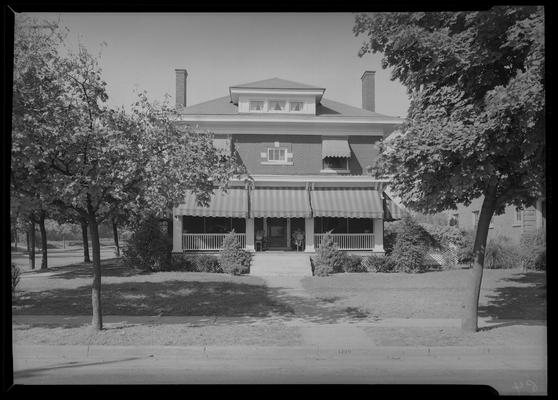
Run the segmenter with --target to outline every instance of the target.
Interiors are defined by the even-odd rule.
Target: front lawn
[[[379,318],[461,318],[464,299],[467,293],[466,288],[471,270],[450,270],[417,274],[391,273],[363,273],[337,274],[327,277],[306,277],[302,282],[305,289],[313,298],[340,307],[357,309]],[[494,319],[509,319],[546,320],[546,276],[544,272],[532,272],[524,273],[517,270],[484,270],[479,310],[479,316]]]
[[[148,274],[139,273],[122,266],[118,260],[102,261],[103,274],[102,283],[102,306],[104,315],[157,316],[218,316],[235,317],[239,316],[262,317],[290,312],[289,308],[274,300],[270,295],[264,281],[258,278],[249,276],[231,276],[223,274],[177,272],[160,272]],[[91,265],[78,265],[58,268],[56,274],[48,276],[32,273],[24,275],[18,287],[18,298],[13,302],[13,315],[91,315]]]

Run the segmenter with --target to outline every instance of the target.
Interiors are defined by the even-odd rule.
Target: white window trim
[[[259,99],[249,99],[248,102],[248,111],[252,113],[265,113],[266,109],[266,104],[265,100]],[[253,102],[262,102],[263,104],[262,109],[260,110],[252,110],[251,107],[251,103]]]
[[[478,210],[474,210],[476,211],[472,211],[473,227],[476,227],[478,223],[478,218],[480,214],[480,211]]]
[[[267,148],[267,160],[261,163],[274,164],[287,164],[288,162],[288,149],[285,147],[271,147]],[[285,155],[283,160],[270,160],[270,151],[276,151],[278,150],[284,150],[284,155]]]

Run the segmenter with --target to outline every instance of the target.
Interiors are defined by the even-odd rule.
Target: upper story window
[[[287,149],[285,148],[268,148],[267,151],[268,157],[268,161],[270,162],[285,163],[287,162]]]
[[[348,163],[349,159],[345,157],[326,157],[324,158],[323,159],[323,171],[331,170],[338,171],[348,171]]]
[[[517,207],[516,207],[514,211],[514,215],[513,226],[520,226],[522,223],[522,218],[523,214],[521,209]]]
[[[290,104],[290,111],[299,112],[303,110],[303,105],[304,103],[300,101],[291,101]]]
[[[263,111],[264,109],[264,101],[250,101],[249,104],[249,110],[252,111]]]
[[[272,100],[270,101],[269,102],[268,111],[271,112],[281,112],[285,111],[286,103],[286,101],[276,100]]]

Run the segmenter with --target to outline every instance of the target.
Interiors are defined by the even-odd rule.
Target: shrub
[[[499,236],[488,241],[485,252],[484,268],[491,269],[508,269],[518,267],[521,263],[520,253],[516,249],[507,237]]]
[[[426,230],[432,241],[436,245],[433,247],[438,247],[447,248],[452,245],[460,247],[463,243],[464,232],[455,226],[449,226],[437,225],[425,223],[421,223],[420,226]]]
[[[344,252],[339,250],[337,246],[334,242],[330,232],[326,233],[323,237],[313,260],[315,267],[315,276],[327,276],[332,273],[343,271],[343,266],[345,263],[346,256]],[[316,272],[319,271],[319,274]]]
[[[456,252],[457,260],[457,264],[468,264],[474,262],[474,255],[473,250],[475,233],[471,231],[464,231],[463,234],[462,241],[458,248]]]
[[[12,296],[15,296],[16,292],[17,285],[19,284],[20,280],[21,273],[21,269],[15,265],[11,263],[11,286]]]
[[[543,230],[540,230],[532,235],[523,235],[520,242],[521,263],[524,270],[546,270],[546,235]]]
[[[161,230],[160,226],[159,219],[155,217],[149,217],[138,224],[134,229],[126,246],[123,250],[123,258],[125,265],[143,270],[157,271],[172,270],[171,254],[172,248],[172,241],[167,234]]]
[[[194,262],[194,255],[178,254],[172,254],[171,259],[171,269],[174,271],[180,271],[191,272],[196,270]]]
[[[218,273],[224,273],[219,263],[219,260],[217,256],[208,254],[200,254],[193,259],[194,263],[195,271],[199,272]]]
[[[402,221],[402,225],[397,237],[396,243],[390,256],[391,260],[395,263],[395,270],[402,272],[423,272],[426,268],[424,264],[427,249],[422,232],[425,229],[421,227],[409,216],[405,216]]]
[[[369,272],[379,272],[381,273],[394,272],[395,264],[392,259],[388,256],[380,256],[374,254],[364,258],[362,262],[362,266]]]
[[[252,254],[242,248],[239,242],[234,235],[234,230],[232,230],[224,239],[222,248],[219,257],[219,262],[223,271],[228,274],[237,275],[250,272],[249,270]]]
[[[343,262],[342,268],[344,272],[350,273],[355,272],[355,273],[362,272],[367,272],[367,270],[362,264],[363,258],[357,255],[345,253],[345,256]]]

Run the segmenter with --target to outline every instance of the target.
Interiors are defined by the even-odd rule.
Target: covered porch
[[[192,192],[187,195],[184,203],[174,209],[173,252],[220,251],[225,235],[233,230],[242,247],[250,251],[266,251],[270,250],[315,252],[325,234],[330,231],[335,242],[341,250],[354,251],[369,251],[383,253],[383,228],[385,200],[381,198],[380,192],[371,187],[349,188],[314,187],[310,185],[294,187],[238,187],[228,189],[226,193],[217,189],[206,206],[198,204]]]

